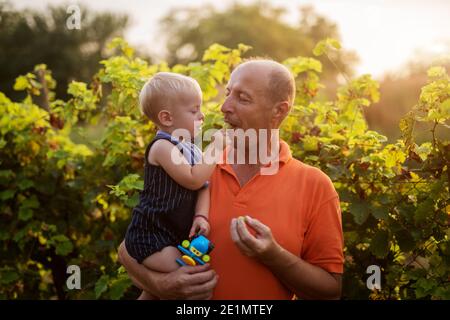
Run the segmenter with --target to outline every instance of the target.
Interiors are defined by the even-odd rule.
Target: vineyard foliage
[[[117,248],[123,237],[139,192],[143,187],[143,151],[155,133],[155,127],[140,114],[137,104],[139,91],[146,79],[158,71],[171,71],[192,76],[200,83],[204,96],[205,129],[223,126],[220,106],[224,98],[220,90],[227,82],[234,67],[241,62],[241,56],[250,48],[242,44],[233,50],[214,43],[205,53],[201,61],[170,67],[164,63],[152,65],[134,55],[134,50],[123,40],[117,37],[109,45],[111,56],[100,63],[99,69],[90,84],[74,81],[67,87],[71,98],[66,101],[55,99],[54,91],[56,84],[45,65],[39,65],[31,72],[16,79],[14,89],[28,94],[23,101],[12,101],[0,91],[0,299],[118,299],[135,298],[137,293],[127,275],[117,262]],[[383,135],[369,129],[363,117],[363,110],[379,99],[378,83],[368,75],[346,80],[333,99],[324,100],[319,93],[323,86],[320,82],[321,64],[315,57],[293,57],[283,61],[296,77],[297,93],[294,107],[282,126],[281,137],[291,145],[294,156],[304,162],[322,169],[332,180],[340,196],[345,242],[345,265],[343,297],[349,299],[450,299],[450,273],[449,184],[450,142],[439,138],[439,130],[448,130],[450,114],[450,80],[445,68],[435,66],[428,71],[429,82],[423,87],[417,104],[399,123],[403,138],[390,144]],[[369,290],[366,285],[367,269],[371,264],[381,267],[381,290]],[[81,290],[68,290],[66,267],[77,264],[81,271]],[[327,55],[332,50],[339,50],[340,44],[331,38],[318,43],[314,51],[314,56]],[[415,142],[415,124],[419,122],[427,124],[430,140],[419,145]]]

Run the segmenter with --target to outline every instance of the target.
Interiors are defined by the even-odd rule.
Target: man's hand
[[[130,256],[127,251],[122,241],[118,251],[120,263],[124,266],[134,284],[141,289],[146,291],[153,295],[163,299],[211,299],[213,291],[218,281],[218,277],[208,264],[201,266],[188,266],[182,267],[171,273],[161,273],[148,269]]]
[[[244,217],[241,217],[237,219],[232,219],[230,227],[231,237],[234,243],[235,243],[242,253],[248,256],[257,258],[258,260],[263,261],[270,259],[272,255],[277,249],[279,247],[272,235],[270,228],[259,221],[248,216]],[[254,231],[254,235],[248,230],[247,225]]]
[[[212,299],[213,290],[217,283],[218,277],[213,270],[209,269],[209,265],[206,264],[202,266],[184,266],[171,273],[164,273],[159,285],[159,298],[164,299],[203,300]]]
[[[339,299],[341,292],[341,284],[342,280],[340,274],[332,274],[317,266],[311,264],[294,255],[283,248],[276,242],[272,235],[270,228],[257,220],[247,216],[244,218],[232,219],[230,229],[232,239],[243,254],[257,259],[268,267],[274,275],[298,296],[303,298],[314,299]],[[249,226],[253,232],[250,232],[247,226]]]

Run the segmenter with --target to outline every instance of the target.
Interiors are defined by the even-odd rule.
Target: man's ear
[[[284,101],[276,103],[272,110],[272,116],[275,121],[279,123],[281,123],[288,114],[290,110],[290,106],[288,101]]]
[[[158,119],[161,125],[168,127],[172,126],[173,122],[173,119],[171,114],[170,111],[166,110],[161,110],[158,114]]]

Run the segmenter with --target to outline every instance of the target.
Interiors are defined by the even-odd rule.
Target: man
[[[178,298],[183,299],[290,299],[294,295],[308,299],[336,299],[340,297],[343,266],[343,239],[338,196],[329,178],[318,169],[308,166],[293,158],[285,141],[280,141],[276,174],[262,176],[261,169],[265,166],[260,159],[254,163],[249,161],[249,148],[245,149],[245,163],[222,164],[217,166],[210,180],[211,194],[210,220],[211,228],[210,238],[215,245],[210,266],[183,267],[174,272],[166,274],[149,271],[130,258],[123,244],[119,247],[119,258],[135,284],[147,291],[164,299]],[[290,72],[282,64],[266,60],[252,60],[239,65],[232,73],[226,91],[227,96],[221,110],[224,114],[225,120],[233,129],[258,130],[278,129],[293,104],[295,93],[295,82]],[[266,139],[267,147],[270,151],[270,139]]]

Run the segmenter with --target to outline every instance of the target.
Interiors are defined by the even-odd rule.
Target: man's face
[[[256,129],[271,129],[271,103],[267,97],[267,86],[269,78],[269,68],[259,65],[247,65],[243,64],[232,72],[229,83],[226,88],[226,98],[221,108],[224,115],[225,121],[232,129],[241,129],[246,130],[251,128]]]

